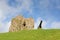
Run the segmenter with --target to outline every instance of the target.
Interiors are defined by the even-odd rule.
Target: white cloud
[[[0,20],[4,19],[5,18],[2,10],[0,10]]]
[[[5,17],[2,10],[0,10],[0,28],[1,28],[3,24],[2,25],[2,21],[6,18]]]
[[[16,5],[17,7],[16,8],[11,6],[10,7],[7,0],[3,0],[1,1],[0,2],[0,10],[1,8],[4,12],[4,14],[7,13],[5,14],[10,13],[10,14],[14,13],[14,14],[18,12],[19,11],[20,12],[24,9],[30,12],[31,12],[31,8],[30,7],[32,2],[30,1],[32,0],[23,0],[25,1],[15,0],[18,2],[22,2],[21,5],[20,7],[20,5]],[[1,7],[1,5],[2,5],[2,6]]]
[[[1,22],[0,33],[4,32],[8,32],[9,30],[10,24],[11,26],[11,20],[10,22],[2,23]]]
[[[3,17],[1,13],[3,12],[0,10],[0,19]]]
[[[51,28],[54,29],[60,29],[60,22],[52,22],[51,24]]]
[[[11,6],[9,6],[8,1],[9,0],[0,0],[0,18],[4,17],[5,18],[9,16],[15,16],[23,13],[23,11],[28,11],[30,15],[31,13],[32,15],[32,11],[31,7],[32,1],[30,0],[22,0],[24,1],[20,0],[15,0],[20,3],[21,2],[22,2],[21,5],[22,6],[16,5],[17,7],[16,8]]]

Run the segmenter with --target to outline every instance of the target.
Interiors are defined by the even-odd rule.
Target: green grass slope
[[[59,30],[55,29],[57,30],[52,29],[50,30],[45,30],[42,29],[38,30],[24,30],[19,32],[15,32],[3,33],[0,34],[0,40],[60,40],[60,30],[58,29]]]

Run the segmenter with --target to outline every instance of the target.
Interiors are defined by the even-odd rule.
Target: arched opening
[[[23,26],[26,26],[26,23],[24,21]]]

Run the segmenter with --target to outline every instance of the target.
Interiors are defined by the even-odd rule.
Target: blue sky
[[[38,27],[40,20],[43,20],[42,28],[45,29],[60,29],[60,0],[0,0],[0,32],[8,32],[9,28],[9,27],[11,24],[11,19],[18,15],[22,15],[26,18],[33,17],[33,18],[35,22],[34,27],[35,25],[35,29]]]

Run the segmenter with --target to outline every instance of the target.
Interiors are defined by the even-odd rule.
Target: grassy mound
[[[24,30],[19,32],[15,32],[3,33],[0,34],[0,40],[60,40],[60,30],[59,29],[55,29],[47,30],[39,29],[41,30]]]

